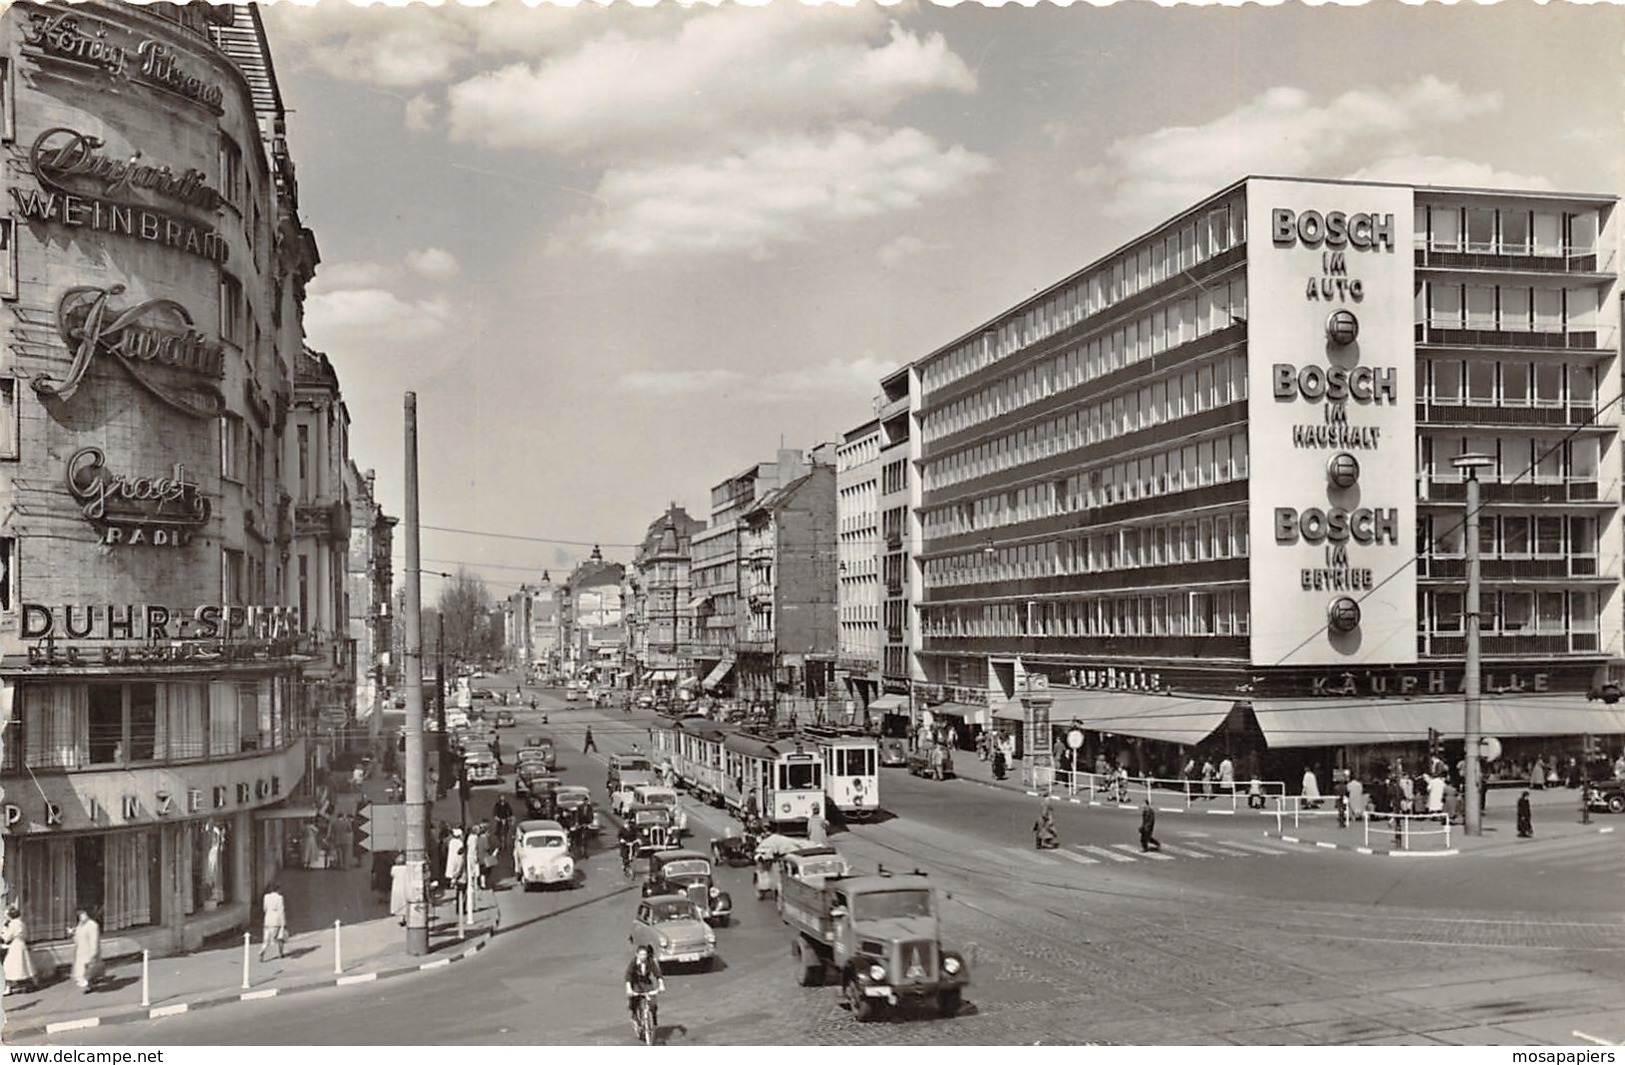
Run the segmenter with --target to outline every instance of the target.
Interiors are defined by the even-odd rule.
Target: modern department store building
[[[1485,733],[1501,740],[1504,760],[1578,753],[1585,733],[1616,749],[1625,720],[1608,685],[1622,656],[1619,226],[1616,197],[1248,177],[914,364],[919,377],[921,693],[934,721],[1018,732],[1027,748],[1079,727],[1087,748],[1146,772],[1175,774],[1192,747],[1237,757],[1238,769],[1296,782],[1304,767],[1364,773],[1418,749],[1432,727],[1460,742],[1465,631],[1464,478],[1451,459],[1482,452],[1481,618]]]
[[[300,306],[317,257],[313,237],[299,224],[293,168],[282,139],[282,107],[258,15],[249,6],[83,4],[14,7],[3,13],[4,267],[0,378],[0,711],[5,721],[2,761],[6,897],[22,905],[34,950],[66,958],[76,906],[99,912],[112,949],[176,950],[245,923],[261,887],[279,868],[283,833],[275,814],[308,772],[302,673],[309,656],[286,566],[295,520],[279,454],[302,340]]]

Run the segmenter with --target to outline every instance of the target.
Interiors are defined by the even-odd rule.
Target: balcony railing
[[[1523,406],[1491,405],[1479,402],[1447,404],[1427,402],[1424,396],[1424,401],[1416,404],[1416,418],[1419,423],[1450,425],[1501,425],[1561,427],[1588,424],[1596,415],[1596,406]]]
[[[1482,501],[1486,503],[1592,503],[1610,501],[1617,492],[1617,484],[1610,484],[1608,493],[1604,493],[1595,479],[1575,479],[1505,484],[1480,478]],[[1466,485],[1464,481],[1429,479],[1422,482],[1421,502],[1466,502]]]
[[[1609,248],[1600,255],[1595,249],[1566,249],[1558,254],[1536,255],[1528,248],[1494,250],[1487,248],[1429,248],[1420,239],[1415,246],[1415,266],[1425,268],[1450,269],[1483,269],[1565,274],[1580,273],[1612,273],[1615,267],[1615,251]]]
[[[1560,557],[1486,558],[1481,561],[1481,576],[1485,581],[1498,582],[1581,579],[1599,577],[1598,557],[1594,555]],[[1423,555],[1418,558],[1418,576],[1423,579],[1465,581],[1466,565],[1464,557]]]
[[[1572,632],[1568,633],[1489,634],[1481,635],[1481,653],[1491,657],[1545,656],[1569,654],[1594,654],[1599,652],[1600,642],[1597,632]],[[1466,640],[1463,634],[1424,633],[1417,636],[1418,654],[1428,657],[1459,658],[1466,654]]]
[[[1414,326],[1414,338],[1417,343],[1445,346],[1590,351],[1613,350],[1615,331],[1613,327],[1581,329],[1577,328],[1543,331],[1527,331],[1492,328],[1468,328],[1459,324],[1418,322]]]

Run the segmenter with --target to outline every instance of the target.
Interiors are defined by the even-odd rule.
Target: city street
[[[1265,838],[1251,819],[1168,814],[1159,822],[1162,856],[1140,855],[1130,812],[1059,804],[1061,851],[1035,854],[1029,832],[1038,800],[963,779],[937,783],[888,769],[881,779],[885,819],[831,836],[857,867],[920,868],[947,894],[947,935],[970,956],[972,980],[962,1015],[948,1021],[921,1014],[858,1024],[834,987],[798,988],[788,954],[789,936],[770,903],[755,900],[745,868],[720,872],[736,903],[735,921],[717,933],[721,964],[710,973],[671,972],[661,1008],[662,1040],[672,1044],[745,1043],[1432,1043],[1574,1042],[1578,1031],[1595,1038],[1625,1038],[1614,989],[1625,972],[1625,930],[1615,898],[1625,854],[1617,834],[1534,844],[1517,852],[1407,862],[1292,846]],[[607,827],[573,891],[502,891],[503,930],[491,947],[453,976],[405,978],[373,989],[343,989],[281,1002],[236,1006],[82,1035],[82,1043],[302,1043],[318,1032],[323,1043],[388,1043],[405,1030],[424,1043],[623,1043],[631,1041],[620,984],[636,890],[621,875]],[[550,690],[538,695],[552,722],[520,708],[519,727],[501,733],[505,758],[529,734],[546,733],[559,741],[561,777],[602,791],[604,756],[646,744],[647,715],[592,709]],[[722,812],[689,804],[690,828],[697,842],[729,830]],[[474,809],[484,815],[497,789],[475,790]],[[600,753],[580,752],[589,724]],[[490,678],[494,691],[513,691],[512,679]]]

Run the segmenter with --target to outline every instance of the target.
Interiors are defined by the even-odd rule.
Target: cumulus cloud
[[[437,7],[426,4],[391,5],[380,3],[363,6],[346,2],[309,4],[282,2],[269,6],[266,14],[277,39],[301,42],[303,61],[331,77],[389,88],[413,87],[450,77],[470,48],[470,12],[460,12],[455,4]]]
[[[534,147],[604,159],[642,157],[654,150],[692,147],[697,141],[735,148],[761,131],[845,118],[878,117],[908,97],[927,91],[973,91],[974,75],[938,34],[919,36],[886,19],[879,8],[814,8],[785,4],[754,8],[738,5],[690,15],[667,37],[632,36],[618,29],[536,62],[517,63],[467,79],[449,90],[448,121],[452,137],[501,148]]]
[[[1144,219],[1162,216],[1190,204],[1217,187],[1250,173],[1342,177],[1375,158],[1413,154],[1414,144],[1435,129],[1491,114],[1502,106],[1497,93],[1472,94],[1430,75],[1392,89],[1355,89],[1319,103],[1306,91],[1292,87],[1274,87],[1203,125],[1166,128],[1112,143],[1101,164],[1077,172],[1077,179],[1106,192],[1106,209],[1118,217]]]
[[[738,395],[760,400],[801,400],[810,393],[871,394],[879,378],[895,369],[895,365],[870,356],[863,356],[844,362],[835,360],[821,366],[792,368],[776,373],[754,370],[749,372],[720,368],[630,371],[621,378],[621,384],[630,392],[664,398],[698,395]]]
[[[381,264],[373,262],[337,262],[319,264],[313,286],[315,290],[326,291],[373,287],[378,285],[390,276],[391,271]]]
[[[876,257],[883,266],[891,268],[908,259],[933,251],[940,250],[945,246],[937,243],[929,243],[909,234],[904,234],[888,242],[876,251]]]
[[[408,268],[421,277],[432,280],[444,280],[456,276],[460,271],[460,265],[454,254],[439,248],[432,247],[408,252],[405,257],[405,262]]]
[[[420,133],[427,132],[432,126],[439,107],[433,100],[424,94],[418,94],[407,101],[404,110],[404,122],[408,131]]]
[[[1550,190],[1554,188],[1552,182],[1543,176],[1503,170],[1480,162],[1436,155],[1405,155],[1388,157],[1362,167],[1346,175],[1350,180],[1385,182],[1425,185],[1484,187],[1525,190]]]
[[[379,346],[428,339],[439,335],[447,328],[452,316],[450,304],[443,299],[406,300],[387,290],[374,288],[364,288],[314,294],[307,300],[305,318],[307,331],[314,346],[336,352],[359,349],[377,351]]]
[[[924,132],[907,128],[898,130],[848,129],[823,138],[792,136],[772,139],[758,148],[712,160],[612,169],[605,174],[595,194],[600,206],[584,242],[590,247],[628,257],[645,257],[677,252],[743,252],[761,257],[774,244],[808,240],[817,224],[867,218],[890,212],[915,209],[928,200],[954,194],[994,167],[989,159],[958,146],[944,147]]]

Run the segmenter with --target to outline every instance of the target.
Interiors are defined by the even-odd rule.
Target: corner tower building
[[[1484,452],[1481,619],[1487,732],[1502,741],[1505,760],[1578,751],[1581,735],[1625,732],[1610,683],[1621,655],[1618,222],[1616,197],[1251,177],[1229,187],[913,365],[919,377],[922,704],[977,728],[1011,731],[1040,762],[1076,727],[1083,757],[1105,756],[1146,774],[1175,775],[1194,747],[1220,752],[1270,779],[1297,779],[1307,765],[1326,780],[1412,758],[1431,727],[1459,742],[1465,629],[1464,482],[1452,458]]]

